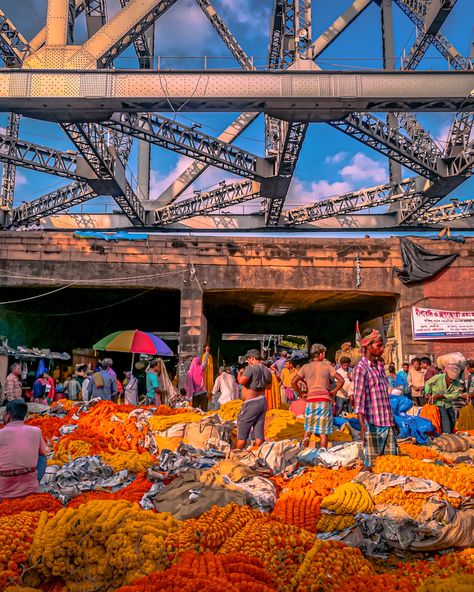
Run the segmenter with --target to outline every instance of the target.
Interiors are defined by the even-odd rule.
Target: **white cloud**
[[[270,5],[261,1],[256,3],[255,0],[220,0],[216,5],[217,11],[221,13],[222,18],[228,17],[232,17],[227,24],[231,28],[232,21],[241,24],[252,24],[253,28],[265,24],[269,27]],[[218,4],[222,8],[220,12]]]
[[[445,147],[449,136],[449,134],[451,127],[451,123],[446,123],[446,124],[442,126],[437,134],[436,134],[434,139],[440,144],[441,144],[443,151]]]
[[[388,175],[387,167],[380,162],[369,157],[364,154],[359,152],[354,155],[349,164],[341,169],[340,174],[345,180],[354,181],[371,181],[375,183],[382,183],[387,181]]]
[[[155,54],[163,56],[200,56],[212,54],[216,34],[208,20],[194,0],[183,0],[170,9],[156,23]],[[162,67],[180,67],[179,60],[171,61]],[[196,68],[199,60],[194,60],[191,64]]]
[[[150,199],[157,199],[176,179],[193,161],[192,159],[181,155],[174,168],[168,173],[164,175],[156,170],[152,169],[150,175]],[[199,177],[192,185],[185,190],[183,199],[191,197],[194,190],[201,190],[206,191],[215,187],[222,181],[232,182],[240,178],[216,167],[211,166],[203,173]]]
[[[321,180],[310,183],[305,183],[295,177],[292,183],[289,192],[288,197],[285,203],[286,208],[309,204],[325,198],[352,191],[352,185],[346,181],[337,181],[332,183],[327,180]]]
[[[15,185],[17,187],[19,187],[24,186],[28,184],[28,180],[25,175],[21,172],[17,170],[16,172]]]
[[[157,199],[160,195],[189,165],[193,160],[184,156],[180,156],[174,168],[168,174],[163,174],[156,170],[152,169],[150,173],[150,199]]]
[[[324,162],[327,164],[336,164],[340,163],[346,159],[348,155],[348,152],[344,151],[340,151],[340,152],[334,154],[327,157],[326,157]]]

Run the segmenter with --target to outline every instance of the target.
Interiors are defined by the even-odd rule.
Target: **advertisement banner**
[[[449,311],[426,308],[412,307],[412,331],[414,340],[445,339],[459,339],[474,338],[474,311]]]

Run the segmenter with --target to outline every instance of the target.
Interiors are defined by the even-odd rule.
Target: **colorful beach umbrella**
[[[110,351],[142,354],[172,356],[173,352],[164,341],[151,333],[135,330],[130,330],[126,331],[119,331],[111,334],[105,337],[93,345],[93,349],[103,351]]]

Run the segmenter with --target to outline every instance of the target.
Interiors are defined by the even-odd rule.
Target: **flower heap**
[[[140,502],[144,494],[151,488],[152,484],[147,478],[145,473],[140,473],[130,484],[115,492],[97,491],[94,490],[86,492],[76,497],[69,501],[68,506],[70,508],[77,508],[81,505],[93,500],[125,500],[129,502]]]
[[[175,556],[179,553],[186,550],[193,550],[197,552],[203,552],[208,551],[217,552],[226,541],[244,528],[249,522],[266,518],[264,514],[247,506],[240,506],[232,502],[223,508],[214,506],[197,519],[190,519],[181,523],[176,533],[170,535],[167,539],[167,551],[171,556]]]
[[[296,573],[306,554],[314,544],[314,535],[308,531],[288,524],[283,524],[274,519],[262,514],[260,518],[256,517],[250,521],[232,537],[228,538],[219,550],[219,554],[225,554],[239,552],[255,557],[261,560],[266,570],[274,577],[278,589],[282,592],[290,592],[292,588],[289,581]]]
[[[338,541],[323,541],[317,540],[306,555],[295,575],[291,578],[290,583],[294,592],[312,592],[322,590],[326,592],[333,592],[339,583],[349,580],[358,574],[371,575],[373,570],[370,564],[364,557],[359,549],[349,547]]]
[[[0,560],[0,590],[4,590],[9,584],[17,584],[28,565],[28,557],[34,533],[40,520],[41,511],[21,511],[17,513],[0,517],[0,545],[1,549]],[[48,516],[47,512],[43,513]],[[9,503],[13,503],[12,499]]]
[[[205,592],[276,592],[272,577],[264,570],[262,563],[258,559],[239,553],[233,553],[223,556],[216,555],[210,552],[196,554],[190,550],[181,554],[177,562],[170,568],[162,572],[156,572],[137,581],[128,586],[120,588],[118,592],[143,592],[157,589],[161,592],[194,592],[198,590]]]
[[[458,508],[463,498],[450,496],[442,490],[428,493],[424,492],[405,491],[398,485],[393,487],[389,487],[375,496],[374,500],[376,505],[380,504],[400,506],[414,519],[417,519],[422,511],[425,504],[430,497],[434,497],[447,500],[453,507]]]
[[[374,473],[393,473],[398,475],[411,476],[429,479],[447,488],[455,491],[466,497],[470,497],[474,496],[474,466],[464,464],[452,468],[405,457],[395,456],[381,456],[376,459],[373,469]]]
[[[178,522],[169,514],[142,510],[138,505],[121,500],[93,500],[76,509],[66,508],[59,511],[51,520],[45,511],[42,515],[31,548],[31,562],[36,565],[39,573],[45,578],[60,577],[66,582],[66,591],[73,592],[113,589],[155,571],[166,569],[169,565],[169,560],[166,550],[166,537],[178,529]]]

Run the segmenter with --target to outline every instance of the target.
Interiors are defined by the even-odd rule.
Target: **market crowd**
[[[98,399],[130,404],[167,405],[174,407],[192,406],[207,411],[237,399],[243,402],[237,421],[236,449],[244,449],[251,438],[258,447],[264,442],[265,415],[269,404],[269,397],[275,396],[297,416],[303,416],[305,431],[302,446],[308,446],[313,435],[318,436],[321,448],[327,448],[335,417],[342,415],[356,417],[364,450],[366,467],[370,469],[377,455],[398,454],[397,439],[398,429],[394,419],[391,397],[406,397],[412,400],[415,410],[427,405],[434,406],[439,413],[440,433],[452,433],[460,410],[474,400],[474,360],[466,360],[460,353],[442,357],[442,367],[436,368],[429,357],[415,357],[398,371],[392,364],[386,369],[382,359],[385,344],[378,330],[370,330],[360,340],[361,358],[355,364],[349,356],[341,355],[336,364],[326,359],[326,347],[321,344],[311,345],[308,363],[301,364],[285,351],[271,359],[265,361],[258,349],[250,349],[245,356],[246,362],[233,367],[222,366],[210,385],[208,378],[212,363],[210,348],[206,347],[202,355],[194,357],[187,373],[185,387],[178,391],[175,379],[171,381],[163,359],[152,359],[146,368],[144,387],[132,371],[126,372],[122,383],[118,379],[111,358],[104,358],[93,371],[82,365],[62,384],[56,383],[47,372],[41,372],[34,384],[30,396],[34,402],[50,403],[63,398],[82,401]],[[13,363],[5,383],[3,428],[0,432],[0,498],[9,498],[39,491],[38,483],[45,471],[47,450],[40,428],[24,424],[28,409],[22,388],[20,363]]]

